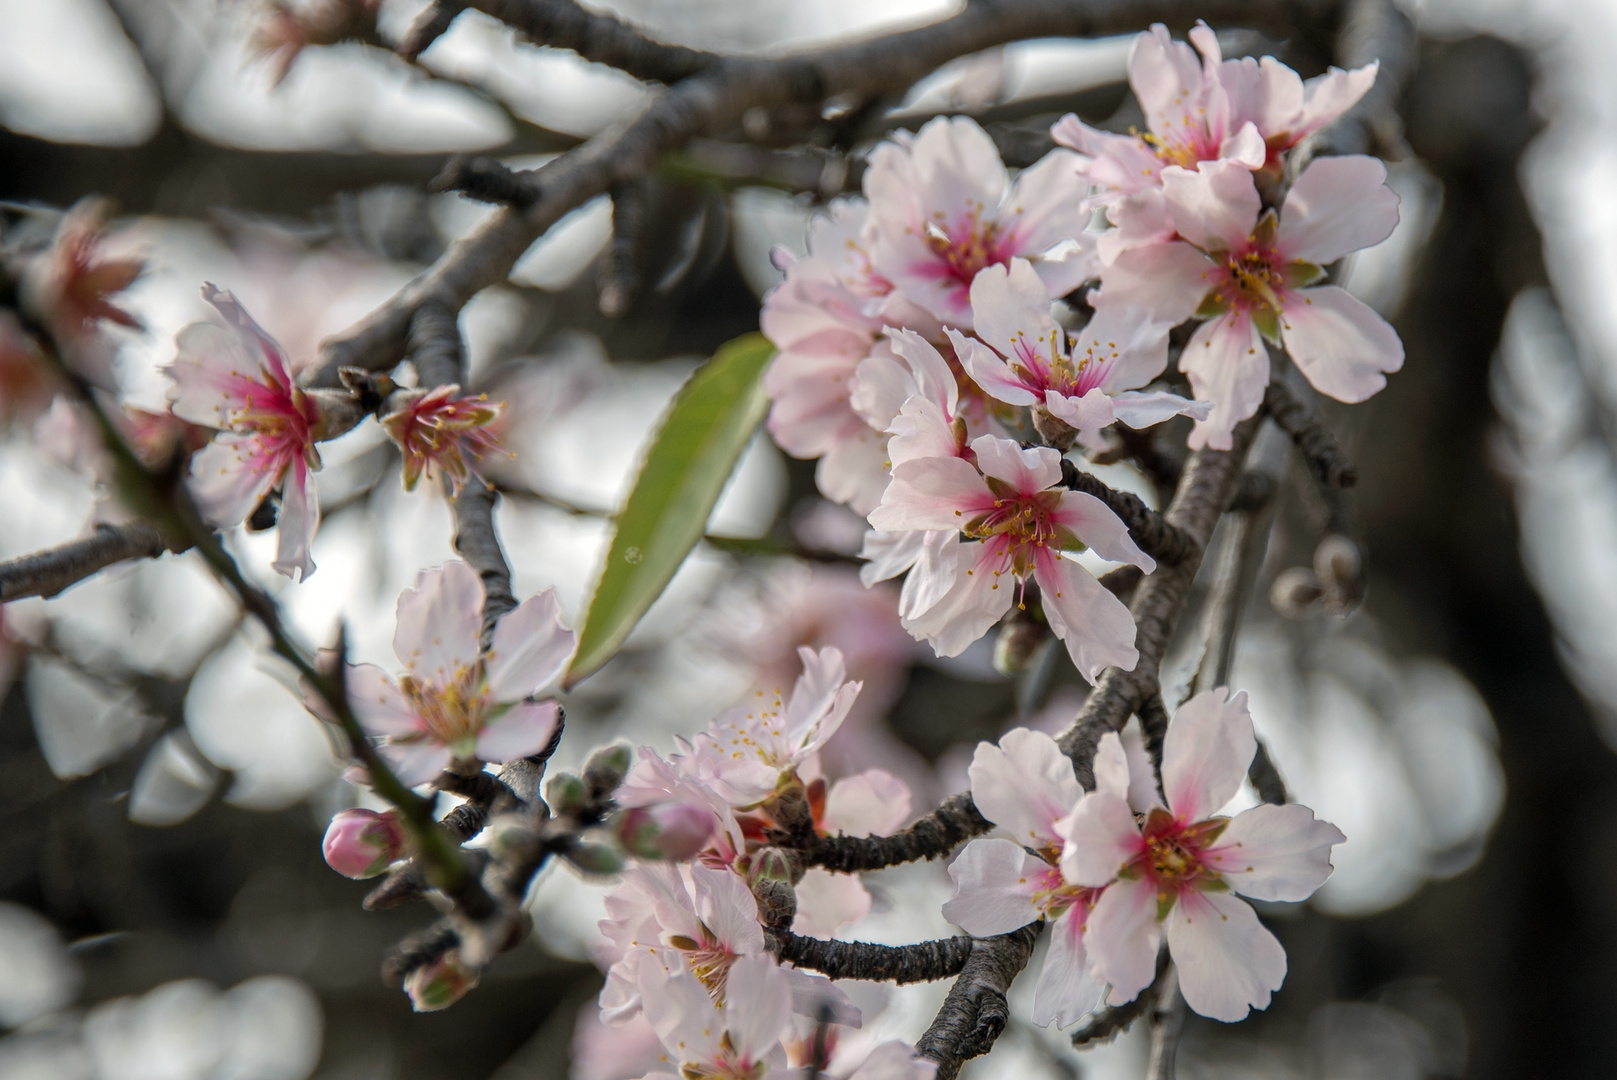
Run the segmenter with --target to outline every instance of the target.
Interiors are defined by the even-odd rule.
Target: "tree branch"
[[[773,950],[780,959],[801,968],[817,971],[834,979],[850,979],[904,983],[938,980],[960,974],[973,948],[973,938],[957,936],[902,946],[890,946],[860,942],[837,941],[797,935],[787,930],[772,932]]]
[[[924,859],[929,860],[947,855],[965,840],[989,831],[993,826],[975,807],[969,792],[961,792],[944,801],[937,809],[893,836],[847,837],[816,837],[801,851],[805,864],[845,873],[874,870]]]
[[[1292,440],[1308,466],[1321,483],[1336,488],[1352,487],[1357,481],[1356,470],[1331,433],[1314,411],[1279,378],[1269,383],[1264,400],[1264,410]]]
[[[969,956],[931,1026],[916,1042],[916,1055],[938,1062],[937,1080],[953,1080],[965,1060],[987,1053],[1004,1029],[1009,1017],[1006,995],[1012,982],[1029,961],[1034,943],[1043,926],[1042,921],[994,938],[973,939]]]
[[[1114,489],[1092,474],[1080,470],[1070,459],[1062,458],[1062,483],[1071,490],[1088,494],[1100,500],[1124,522],[1131,536],[1143,551],[1159,562],[1170,564],[1181,562],[1197,551],[1197,544],[1193,538],[1146,505],[1138,496]]]
[[[671,84],[706,70],[721,59],[717,54],[655,41],[641,31],[612,16],[589,11],[571,0],[471,0],[463,5],[484,12],[521,33],[538,45],[572,50],[588,61],[609,65],[641,80]]]
[[[0,563],[0,603],[35,596],[49,598],[108,567],[127,560],[142,558],[156,558],[168,551],[185,551],[191,546],[189,542],[167,539],[154,527],[138,521],[118,525],[100,524],[91,536],[56,547]]]

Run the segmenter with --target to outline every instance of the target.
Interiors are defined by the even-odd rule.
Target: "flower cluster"
[[[1228,449],[1235,426],[1258,411],[1279,349],[1321,392],[1351,403],[1371,396],[1404,359],[1398,336],[1376,313],[1326,278],[1330,263],[1388,237],[1399,217],[1381,162],[1361,156],[1316,159],[1285,189],[1286,155],[1353,105],[1373,83],[1377,67],[1332,72],[1306,83],[1273,58],[1224,60],[1211,29],[1199,23],[1186,46],[1157,25],[1134,44],[1128,71],[1149,129],[1127,135],[1098,131],[1069,115],[1052,129],[1059,148],[1012,179],[987,134],[968,118],[938,119],[873,151],[861,199],[843,199],[810,227],[806,257],[775,256],[785,280],[766,297],[761,325],[780,350],[766,380],[773,400],[768,429],[786,452],[818,461],[820,492],[868,517],[866,583],[906,574],[901,611],[905,627],[943,656],[959,654],[1011,608],[1034,605],[1086,676],[1135,663],[1133,619],[1074,559],[1083,551],[1154,570],[1114,512],[1097,500],[1062,490],[1061,457],[1073,447],[1106,450],[1111,425],[1147,428],[1183,414],[1194,421],[1189,447]],[[1191,397],[1170,389],[1170,329],[1190,319],[1201,320],[1176,360]],[[1032,428],[1047,445],[1029,449],[1015,439]]]

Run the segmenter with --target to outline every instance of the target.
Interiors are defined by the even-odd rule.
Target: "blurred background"
[[[1406,368],[1368,405],[1327,410],[1360,470],[1358,517],[1372,557],[1368,601],[1352,617],[1284,620],[1267,603],[1268,582],[1310,558],[1324,510],[1302,472],[1286,478],[1275,531],[1237,653],[1236,676],[1291,793],[1348,833],[1331,883],[1308,905],[1265,908],[1290,955],[1288,982],[1270,1009],[1233,1028],[1193,1016],[1180,1062],[1184,1077],[1391,1078],[1603,1075],[1617,1006],[1617,859],[1617,200],[1617,70],[1608,60],[1617,7],[1588,0],[1429,0],[1406,9],[1419,29],[1419,64],[1401,105],[1408,151],[1390,166],[1403,224],[1350,268],[1348,286],[1395,322],[1409,350]],[[431,918],[425,906],[362,913],[364,886],[329,871],[318,848],[329,814],[359,801],[319,728],[258,656],[259,642],[194,557],[174,556],[109,572],[58,597],[0,608],[0,1080],[449,1080],[637,1077],[652,1064],[644,1030],[607,1033],[592,1021],[602,886],[553,865],[531,899],[537,932],[452,1010],[420,1016],[377,975],[387,947]],[[0,0],[0,199],[62,207],[91,194],[116,201],[115,246],[147,260],[127,302],[145,330],[118,331],[117,376],[128,402],[160,408],[176,329],[202,316],[201,281],[232,289],[296,361],[378,304],[489,211],[458,196],[425,193],[449,152],[474,151],[536,165],[640,106],[645,86],[466,13],[414,68],[366,43],[307,49],[285,75],[260,46],[265,9],[231,0]],[[1017,166],[1045,152],[1048,123],[1067,111],[1120,131],[1140,122],[1123,77],[1129,39],[1027,42],[960,61],[804,150],[764,162],[744,144],[701,141],[665,164],[645,190],[651,230],[634,254],[635,300],[615,318],[599,314],[597,281],[612,235],[605,196],[571,213],[462,314],[475,387],[509,403],[499,519],[520,597],[556,585],[575,625],[642,440],[684,375],[721,342],[754,328],[774,244],[798,250],[815,203],[857,185],[862,155],[882,132],[947,112],[978,115]],[[615,661],[570,696],[563,766],[620,734],[665,751],[752,686],[792,679],[797,645],[839,645],[866,686],[853,718],[826,751],[829,776],[880,764],[909,782],[917,814],[962,785],[972,743],[1020,723],[1057,730],[1073,717],[1084,688],[1056,648],[1015,679],[994,672],[990,640],[941,662],[897,627],[895,591],[857,583],[858,519],[815,497],[811,465],[785,458],[762,437],[749,450],[700,548]],[[312,643],[329,641],[341,616],[357,658],[390,666],[394,601],[419,571],[451,556],[449,511],[439,493],[401,491],[393,448],[370,422],[325,447],[316,575],[296,588],[270,573],[271,538],[239,534],[231,542]],[[780,50],[936,20],[954,9],[936,0],[622,0],[607,6],[669,40],[728,50]],[[93,473],[61,449],[45,419],[0,418],[0,559],[81,535],[100,498]],[[941,935],[948,877],[931,864],[867,875],[840,934],[892,944]],[[1060,1033],[1016,1025],[967,1077],[1139,1077],[1146,1049],[1137,1034],[1077,1055]],[[856,988],[872,1033],[914,1039],[941,1000],[944,987]],[[1310,76],[1329,62],[1329,41],[1273,41],[1226,33],[1226,54],[1274,53]],[[1171,696],[1188,685],[1199,649],[1193,608],[1164,677]],[[402,35],[420,0],[384,0],[379,43]],[[1117,466],[1107,479],[1154,497],[1147,481]]]

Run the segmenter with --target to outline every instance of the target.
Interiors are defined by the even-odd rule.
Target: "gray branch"
[[[899,833],[889,836],[849,837],[814,837],[802,851],[805,864],[845,873],[874,870],[924,859],[929,860],[945,856],[967,839],[987,832],[993,826],[976,808],[968,792],[961,792],[944,801],[936,810],[918,820]]]
[[[1100,500],[1121,519],[1140,548],[1158,562],[1171,564],[1183,561],[1197,551],[1198,547],[1194,538],[1168,521],[1133,493],[1115,490],[1092,474],[1081,470],[1069,459],[1062,458],[1063,483],[1068,489],[1090,495]]]
[[[917,1056],[937,1061],[937,1080],[953,1080],[965,1060],[988,1053],[1009,1020],[1006,995],[1012,982],[1027,964],[1043,923],[1035,923],[1008,934],[986,939],[973,939],[969,956],[934,1020],[916,1044]]]
[[[136,558],[156,558],[168,551],[182,551],[192,546],[187,542],[166,540],[156,528],[139,521],[118,525],[100,524],[91,536],[0,564],[0,603],[35,596],[49,598],[112,565]]]
[[[788,930],[772,932],[773,948],[779,958],[798,967],[819,972],[832,978],[904,983],[938,980],[960,974],[973,949],[973,938],[958,936],[900,946],[821,939],[797,935]]]
[[[573,0],[470,0],[460,6],[477,9],[512,27],[536,44],[572,50],[587,60],[614,67],[642,80],[671,84],[703,71],[721,59],[717,54],[655,41],[641,31],[612,16],[588,11]]]

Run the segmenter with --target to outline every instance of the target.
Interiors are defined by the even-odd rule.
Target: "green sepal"
[[[1266,307],[1254,307],[1250,313],[1250,317],[1264,339],[1273,345],[1279,347],[1281,343],[1280,334],[1280,323],[1278,313],[1271,308]]]
[[[1326,271],[1318,265],[1299,260],[1285,264],[1279,268],[1278,275],[1285,289],[1300,289],[1314,284],[1325,278]]]

